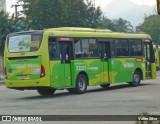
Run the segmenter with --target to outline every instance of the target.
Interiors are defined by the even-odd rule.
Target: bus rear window
[[[13,51],[13,53],[24,52],[29,52],[38,51],[39,48],[42,40],[42,34],[19,34],[21,35],[10,36],[8,42],[8,51],[12,53]]]

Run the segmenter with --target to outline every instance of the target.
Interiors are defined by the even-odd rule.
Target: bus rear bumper
[[[16,89],[22,90],[27,89],[37,89],[39,87],[50,87],[50,82],[48,77],[43,77],[43,78],[31,80],[10,80],[6,79],[5,82],[5,84],[7,88]]]

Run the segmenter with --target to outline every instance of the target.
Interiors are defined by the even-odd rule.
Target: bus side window
[[[89,39],[89,49],[90,57],[98,57],[98,56],[97,49],[98,51],[97,43],[96,39]]]
[[[128,56],[129,53],[128,48],[124,48],[122,49],[123,53],[123,56]]]
[[[124,39],[121,40],[122,50],[122,56],[129,56],[129,44],[128,40]]]
[[[121,48],[117,48],[116,51],[116,55],[118,56],[122,56],[122,53]]]
[[[74,54],[76,58],[82,58],[83,54],[82,50],[81,49],[81,42],[80,38],[76,38],[78,39],[75,39],[74,44],[75,53]]]
[[[141,40],[135,39],[137,40],[130,40],[130,55],[133,56],[142,56],[143,54],[142,49],[143,51],[142,47],[142,43]]]
[[[122,45],[121,47],[122,44],[120,40],[121,39],[117,39],[115,40],[116,44],[116,56],[122,56]]]
[[[101,59],[104,59],[104,43],[100,43],[99,48],[99,55]]]
[[[136,55],[133,53],[135,53],[135,49],[134,48],[130,48],[131,57],[132,56]]]
[[[55,38],[49,38],[48,46],[49,48],[49,56],[51,60],[54,59],[58,59],[59,58],[58,53],[58,45]]]
[[[108,42],[100,42],[99,45],[99,55],[101,59],[108,59],[110,57],[109,44]]]
[[[97,49],[98,51],[97,43],[96,39],[90,39],[86,38],[82,39],[79,38],[75,39],[74,44],[75,53],[74,54],[76,58],[87,58],[98,57]]]
[[[111,51],[111,56],[114,57],[116,53],[115,52],[115,42],[114,41],[110,43]]]

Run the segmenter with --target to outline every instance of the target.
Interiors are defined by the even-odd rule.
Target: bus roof
[[[98,29],[88,28],[84,28],[68,27],[63,27],[59,28],[55,28],[45,29],[44,32],[50,33],[48,34],[53,36],[68,37],[82,37],[99,38],[128,38],[139,39],[137,38],[151,39],[151,37],[147,34],[142,34],[132,33],[116,32],[112,32],[111,30],[105,29]]]
[[[36,34],[37,33],[38,34],[43,33],[43,30],[31,30],[27,31],[24,31],[11,33],[7,36],[12,36],[20,34],[32,33]]]
[[[107,29],[102,29],[86,28],[69,27],[61,27],[59,28],[52,28],[41,30],[34,30],[18,32],[10,34],[7,36],[12,36],[20,34],[31,33],[48,33],[49,36],[62,37],[76,37],[89,38],[87,37],[92,38],[124,38],[139,39],[141,38],[146,39],[151,39],[151,37],[147,34],[140,34],[132,33],[116,32],[112,32],[111,30]]]
[[[107,29],[99,29],[87,28],[83,28],[69,27],[62,27],[58,28],[52,28],[47,30],[52,30],[56,31],[54,30],[59,31],[69,31],[82,32],[106,32],[104,33],[109,32],[113,32],[111,30]]]

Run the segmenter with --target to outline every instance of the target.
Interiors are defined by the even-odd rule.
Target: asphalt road
[[[94,87],[89,87],[86,94],[81,95],[77,95],[69,94],[66,90],[56,91],[54,96],[46,97],[41,96],[35,91],[30,90],[22,91],[15,90],[4,88],[6,87],[0,84],[0,115],[137,115],[143,112],[147,112],[151,114],[160,115],[160,71],[157,71],[157,80],[150,80],[142,82],[141,86],[137,87],[129,87],[126,83],[118,85],[112,85],[109,89],[105,90],[98,86]]]

